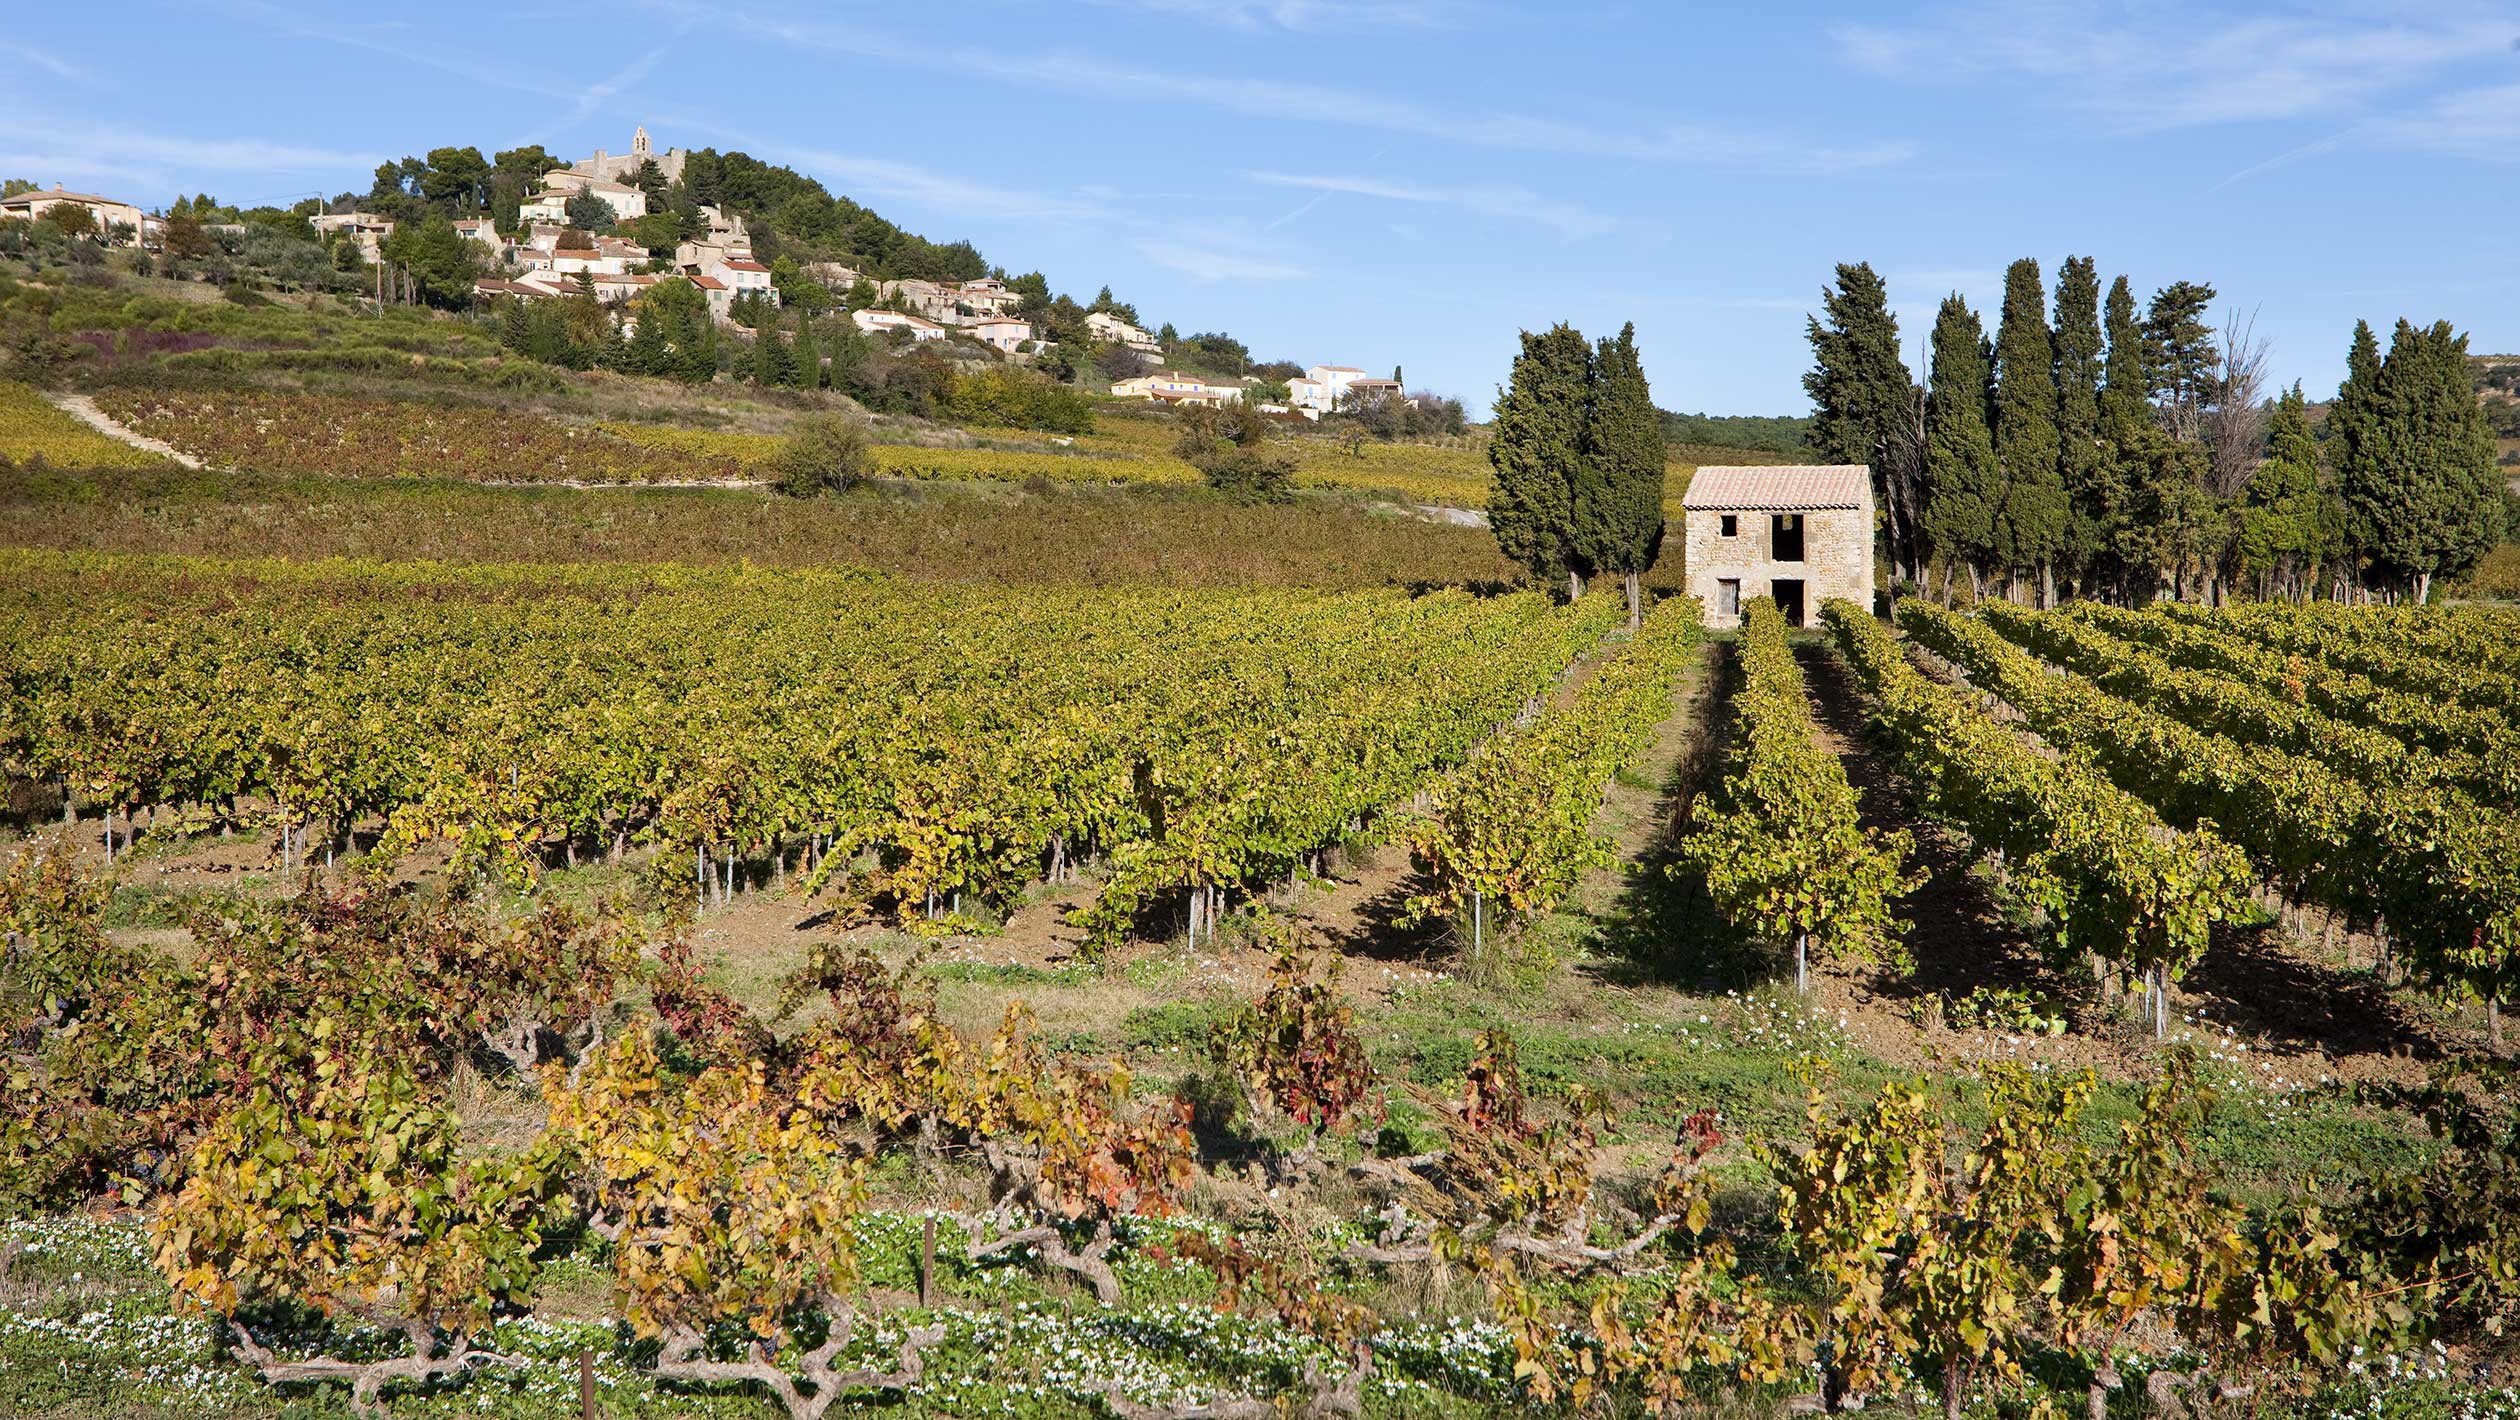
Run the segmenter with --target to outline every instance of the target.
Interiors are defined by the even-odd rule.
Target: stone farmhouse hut
[[[1870,608],[1874,589],[1874,502],[1869,468],[1864,465],[1766,466],[1699,466],[1683,499],[1687,590],[1701,599],[1710,628],[1738,627],[1743,600],[1772,595],[1795,626],[1812,622],[1825,599],[1844,598]]]

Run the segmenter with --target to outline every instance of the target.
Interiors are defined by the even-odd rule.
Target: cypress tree
[[[1970,569],[1973,594],[1982,591],[1982,573],[1992,554],[1999,474],[1987,421],[1989,357],[1980,319],[1955,292],[1942,302],[1934,329],[1927,409],[1927,465],[1933,493],[1925,512],[1926,530],[1940,552]],[[1951,571],[1945,567],[1944,600],[1950,600]]]
[[[1580,596],[1583,570],[1573,547],[1575,485],[1582,476],[1584,435],[1592,380],[1592,349],[1579,330],[1562,323],[1541,334],[1522,333],[1522,350],[1495,405],[1488,456],[1496,477],[1489,509],[1491,528],[1504,555],[1544,582],[1566,581],[1570,596]]]
[[[2094,580],[2106,580],[2123,600],[2129,593],[2131,572],[2152,562],[2152,545],[2133,516],[2134,491],[2161,465],[2162,453],[2151,446],[2151,436],[2159,433],[2152,417],[2142,334],[2129,281],[2122,275],[2112,283],[2106,301],[2104,379],[2098,398],[2102,455],[2095,469],[2093,493],[2099,550],[2093,571]]]
[[[1925,491],[1916,485],[1912,427],[1914,382],[1900,355],[1897,321],[1889,309],[1885,284],[1867,263],[1836,266],[1836,288],[1823,287],[1822,300],[1826,320],[1807,318],[1807,334],[1816,364],[1802,379],[1814,408],[1809,442],[1823,460],[1836,463],[1868,465],[1887,523],[1892,563],[1916,574],[1926,556],[1920,524]]]
[[[2325,535],[2322,525],[2322,493],[2318,476],[2318,449],[2309,426],[2303,392],[2298,382],[2279,398],[2269,426],[2269,454],[2247,487],[2239,545],[2243,569],[2260,579],[2260,595],[2280,595],[2299,601],[2316,575]]]
[[[2046,295],[2038,262],[2025,257],[2009,266],[1997,344],[1998,370],[1993,434],[2002,488],[1994,529],[1995,554],[2010,575],[2037,575],[2042,607],[2053,601],[2053,564],[2063,545],[2067,507],[2059,466],[2058,406],[2053,365],[2055,354],[2046,319]]]
[[[1655,562],[1664,528],[1663,508],[1666,446],[1630,322],[1615,339],[1604,338],[1597,347],[1590,416],[1585,427],[1584,476],[1576,485],[1575,545],[1579,561],[1594,571],[1621,575],[1632,627],[1641,621],[1641,574]]]
[[[2113,282],[2107,298],[2105,324],[2107,343],[2103,385],[2099,400],[2102,438],[2112,442],[2124,441],[2137,427],[2151,423],[2148,379],[2142,331],[2127,278],[2121,275]]]
[[[643,305],[633,315],[634,328],[627,343],[624,359],[625,369],[638,375],[655,376],[667,374],[672,355],[665,338],[664,321],[659,314]]]
[[[819,348],[814,335],[810,317],[800,317],[797,335],[790,359],[790,383],[797,388],[809,390],[820,388],[822,381],[822,366]]]
[[[2375,399],[2382,361],[2376,338],[2367,321],[2358,320],[2349,344],[2347,374],[2330,409],[2328,426],[2342,517],[2339,529],[2356,563],[2373,539],[2351,490],[2370,481],[2366,464],[2377,456]]]
[[[2100,548],[2106,511],[2101,474],[2104,453],[2100,431],[2099,397],[2104,347],[2096,263],[2089,257],[2068,257],[2061,268],[2054,296],[2054,341],[2060,476],[2068,507],[2060,560],[2068,576],[2079,586]]]
[[[2416,601],[2427,600],[2434,578],[2464,575],[2501,539],[2505,515],[2501,481],[2494,466],[2495,441],[2466,369],[2466,340],[2445,321],[2420,328],[2400,320],[2388,355],[2373,380],[2368,416],[2349,432],[2355,443],[2340,462],[2341,491],[2369,536],[2369,551],[2377,568],[2401,581]],[[2366,332],[2357,328],[2358,348]]]

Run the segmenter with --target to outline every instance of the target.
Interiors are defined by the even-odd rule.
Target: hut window
[[[1722,514],[1720,521],[1720,531],[1722,536],[1729,538],[1738,535],[1738,517],[1734,514]]]

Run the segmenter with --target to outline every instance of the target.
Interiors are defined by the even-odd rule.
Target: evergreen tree
[[[764,320],[755,337],[752,378],[756,384],[776,386],[790,383],[792,360],[783,329],[774,318]]]
[[[1664,528],[1665,440],[1634,338],[1632,322],[1615,339],[1605,338],[1598,345],[1581,470],[1573,495],[1574,543],[1578,563],[1590,571],[1621,576],[1633,627],[1641,621],[1641,576],[1657,558]]]
[[[2373,380],[2368,416],[2346,434],[2355,441],[2339,460],[2341,492],[2369,537],[2368,549],[2377,570],[2400,580],[2417,602],[2428,599],[2434,578],[2462,576],[2500,541],[2504,524],[2503,484],[2494,465],[2495,439],[2467,372],[2466,340],[2445,321],[2421,328],[2400,320],[2388,355]]]
[[[2338,528],[2356,563],[2373,539],[2350,490],[2371,481],[2365,462],[2376,456],[2376,395],[2382,361],[2376,338],[2367,321],[2358,320],[2349,345],[2347,376],[2330,408],[2328,422],[2330,457],[2337,474],[2337,492],[2343,515]]]
[[[2089,508],[2096,522],[2097,550],[2088,580],[2111,589],[2121,601],[2131,596],[2136,571],[2152,566],[2154,547],[2134,521],[2135,491],[2161,463],[2161,451],[2153,447],[2149,436],[2159,433],[2150,406],[2140,323],[2128,279],[2120,275],[2111,285],[2105,305],[2106,352],[2098,401],[2101,456],[2092,473]]]
[[[623,365],[628,372],[644,376],[661,376],[668,373],[672,356],[665,334],[663,319],[643,306],[632,315],[632,329],[624,352]]]
[[[1495,474],[1495,490],[1489,505],[1490,524],[1502,553],[1544,582],[1566,579],[1570,596],[1580,596],[1583,570],[1572,543],[1574,490],[1581,473],[1593,370],[1593,349],[1578,330],[1561,323],[1542,334],[1522,333],[1522,348],[1494,408],[1488,456]]]
[[[2204,319],[2205,311],[2217,294],[2212,285],[2180,281],[2156,291],[2143,324],[2143,353],[2150,386],[2174,437],[2192,441],[2200,437],[2205,408],[2214,395],[2221,357],[2213,329]]]
[[[1885,284],[1867,263],[1837,265],[1835,289],[1824,287],[1822,297],[1826,323],[1816,317],[1807,319],[1807,333],[1816,363],[1802,381],[1815,409],[1807,442],[1825,462],[1870,466],[1878,503],[1886,517],[1892,564],[1918,574],[1926,555],[1920,524],[1926,491],[1916,485],[1913,443],[1913,380],[1901,357],[1897,323],[1889,308]]]
[[[2053,563],[2063,547],[2068,507],[2060,472],[2053,345],[2045,316],[2046,295],[2038,262],[2025,257],[2009,266],[1997,344],[1997,386],[1993,435],[2002,489],[1996,512],[1993,541],[1996,557],[2010,574],[2038,576],[2042,606],[2053,603]]]
[[[2099,401],[2102,438],[2110,442],[2124,442],[2137,427],[2150,423],[2149,386],[2143,339],[2127,277],[2120,276],[2113,282],[2107,299],[2105,325],[2107,341],[2103,384]]]
[[[2061,268],[2054,295],[2054,334],[2059,471],[2067,502],[2067,517],[2060,562],[2077,585],[2083,580],[2101,545],[2106,515],[2102,473],[2104,459],[2099,406],[2104,346],[2096,263],[2089,257],[2068,257]]]
[[[1932,494],[1924,515],[1928,536],[1943,555],[1969,569],[1974,594],[1981,591],[1982,573],[1992,556],[1999,473],[1987,420],[1989,357],[1980,319],[1955,292],[1942,302],[1934,329],[1927,406],[1927,463]],[[1945,566],[1943,599],[1950,600],[1951,570]]]
[[[820,351],[813,330],[813,323],[810,318],[803,318],[799,321],[796,339],[791,355],[790,383],[799,389],[820,389],[823,375]]]
[[[2302,599],[2315,578],[2325,540],[2317,445],[2310,431],[2303,393],[2298,382],[2279,399],[2269,426],[2269,456],[2253,476],[2247,490],[2240,537],[2241,567],[2260,581],[2260,594]]]

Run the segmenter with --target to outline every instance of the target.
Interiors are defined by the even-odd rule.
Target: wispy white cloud
[[[564,131],[591,117],[613,96],[643,79],[674,50],[684,31],[678,30],[674,37],[675,42],[655,47],[611,75],[587,87],[576,96],[569,112],[551,126],[555,131]]]
[[[1466,25],[1486,6],[1455,0],[1092,0],[1098,7],[1136,10],[1250,31],[1274,28],[1310,33],[1380,28],[1452,29]]]
[[[747,142],[749,151],[796,165],[816,177],[863,192],[915,201],[958,214],[1005,219],[1071,220],[1110,215],[1106,209],[1085,199],[956,177],[920,165],[831,151],[798,148],[775,142]]]
[[[1619,224],[1615,219],[1572,203],[1545,197],[1508,184],[1479,184],[1463,186],[1429,185],[1362,176],[1305,174],[1255,170],[1245,176],[1259,183],[1310,190],[1321,195],[1343,194],[1397,202],[1445,206],[1491,216],[1546,225],[1570,236],[1596,236],[1614,230]]]
[[[45,71],[60,79],[81,83],[88,82],[90,77],[85,71],[68,63],[52,53],[16,41],[0,41],[0,57]]]
[[[52,117],[36,123],[23,114],[0,109],[0,133],[41,136],[30,141],[0,140],[0,170],[46,182],[106,179],[142,187],[191,188],[212,177],[277,174],[323,174],[326,182],[338,181],[341,174],[363,175],[381,160],[377,154],[321,148],[250,137],[206,137],[195,133],[165,134],[107,125],[93,125]],[[127,195],[146,204],[153,199],[143,193]]]
[[[2445,9],[2423,15],[2395,7],[2356,13],[2219,18],[2182,6],[2096,7],[2071,0],[1982,0],[1910,23],[1845,23],[1829,31],[1839,57],[1850,66],[1882,77],[1928,84],[1985,81],[2017,83],[2042,99],[2086,113],[2124,131],[2163,131],[2219,123],[2335,117],[2412,86],[2437,83],[2453,66],[2509,54],[2520,27],[2507,17]]]
[[[1143,240],[1136,244],[1137,250],[1152,262],[1183,273],[1203,282],[1292,280],[1307,274],[1303,268],[1282,262],[1174,242]]]
[[[1915,155],[1912,143],[1889,139],[1842,144],[1805,141],[1790,135],[1677,121],[1623,117],[1592,122],[1506,112],[1461,113],[1365,91],[1280,80],[1133,67],[1077,52],[1008,52],[904,43],[854,26],[756,11],[699,9],[689,0],[646,0],[650,11],[686,18],[705,15],[762,39],[901,66],[944,71],[1030,89],[1095,98],[1183,104],[1279,122],[1308,122],[1412,136],[1477,147],[1796,174],[1842,171],[1895,165]]]
[[[2382,116],[2363,126],[2363,130],[2380,140],[2402,148],[2436,151],[2462,157],[2511,161],[2520,157],[2520,82],[2458,91],[2438,96],[2416,111]]]

